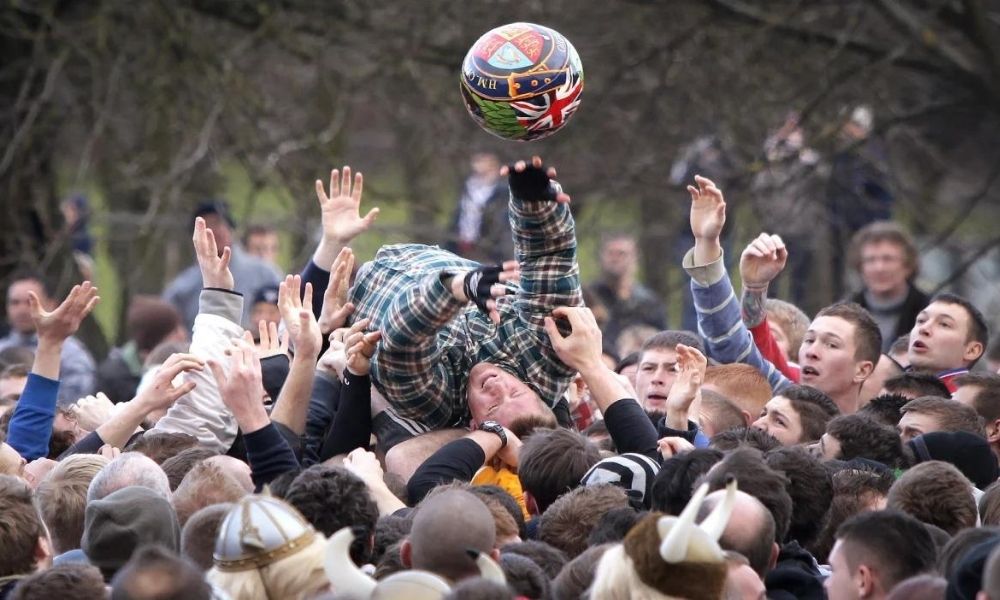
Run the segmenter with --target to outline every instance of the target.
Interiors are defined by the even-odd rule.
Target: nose
[[[750,426],[766,432],[768,431],[767,425],[766,418],[762,416],[752,423]]]
[[[813,359],[818,359],[819,355],[816,348],[817,348],[816,343],[810,343],[806,345],[803,345],[800,351],[802,353],[808,358]]]

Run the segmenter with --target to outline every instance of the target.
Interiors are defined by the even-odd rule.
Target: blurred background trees
[[[202,198],[228,198],[241,225],[260,221],[281,227],[284,268],[296,271],[308,255],[317,223],[312,182],[345,163],[366,172],[366,205],[384,208],[376,232],[357,249],[364,259],[383,241],[441,241],[471,151],[493,150],[506,160],[536,152],[559,166],[564,186],[575,195],[585,275],[593,275],[594,243],[602,229],[629,229],[641,236],[645,279],[669,299],[681,283],[675,239],[685,229],[687,196],[670,170],[699,139],[714,143],[731,208],[730,233],[738,244],[764,228],[754,184],[765,165],[765,141],[795,112],[806,144],[815,152],[816,193],[799,200],[826,206],[830,168],[837,157],[862,143],[843,134],[856,107],[869,106],[874,117],[872,136],[884,144],[893,215],[916,231],[925,251],[927,288],[944,284],[979,297],[980,306],[996,315],[998,234],[993,226],[1000,208],[1000,0],[695,0],[582,3],[569,0],[464,2],[181,0],[166,2],[15,0],[0,7],[0,130],[5,141],[0,158],[0,285],[17,267],[41,267],[65,288],[79,278],[58,204],[73,193],[87,196],[95,242],[95,276],[105,300],[89,341],[115,336],[130,295],[159,292],[167,279],[190,262],[190,209]],[[459,64],[470,45],[487,29],[519,19],[556,27],[578,47],[587,75],[583,104],[572,124],[552,138],[526,146],[492,139],[467,118],[458,91]],[[819,219],[813,228],[819,244],[810,309],[828,303],[837,291],[832,267],[842,248],[830,241],[830,222]]]

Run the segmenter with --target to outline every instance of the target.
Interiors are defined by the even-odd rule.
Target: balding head
[[[250,466],[245,462],[234,457],[226,455],[218,455],[207,458],[202,462],[214,465],[220,468],[222,471],[235,478],[248,493],[254,492],[254,485],[252,479]]]
[[[144,454],[137,452],[127,452],[122,454],[103,468],[90,483],[87,496],[88,503],[101,499],[120,489],[131,486],[136,486],[148,488],[156,492],[169,501],[171,494],[168,477],[159,465]]]
[[[459,490],[448,490],[429,497],[418,507],[409,537],[403,545],[402,554],[404,563],[414,569],[430,571],[453,581],[478,575],[478,569],[473,559],[469,557],[467,550],[473,549],[494,555],[495,527],[492,515],[484,503],[472,494]]]
[[[737,491],[732,514],[719,542],[722,549],[737,552],[746,557],[754,571],[762,578],[773,565],[772,560],[775,556],[774,530],[775,526],[773,517],[768,509],[756,498],[742,491]],[[707,495],[699,511],[699,522],[705,518],[725,496],[726,490],[719,490]]]

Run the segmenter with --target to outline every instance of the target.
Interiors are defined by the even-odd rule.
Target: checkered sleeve
[[[456,300],[444,280],[451,273],[444,271],[424,277],[419,286],[404,291],[398,295],[390,307],[378,353],[379,379],[386,396],[400,416],[416,420],[432,429],[448,426],[453,423],[456,401],[454,397],[459,386],[454,373],[445,359],[437,337],[438,332],[465,307],[465,303]]]
[[[510,218],[517,256],[521,272],[520,289],[514,301],[515,311],[525,326],[535,347],[527,350],[541,361],[533,370],[534,384],[552,404],[565,393],[572,371],[558,359],[544,330],[544,320],[557,306],[582,306],[582,295],[576,249],[575,225],[568,205],[549,201],[526,201],[511,197]]]

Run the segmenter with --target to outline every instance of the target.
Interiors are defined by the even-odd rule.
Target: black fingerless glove
[[[502,267],[498,265],[484,265],[466,274],[463,283],[463,289],[466,297],[476,305],[483,313],[488,313],[487,301],[492,298],[491,292],[491,288],[493,284],[499,283],[499,276],[502,271]]]
[[[526,201],[549,200],[554,201],[559,191],[558,184],[551,180],[544,169],[529,164],[522,172],[517,172],[513,165],[509,165],[509,187],[514,197]]]

